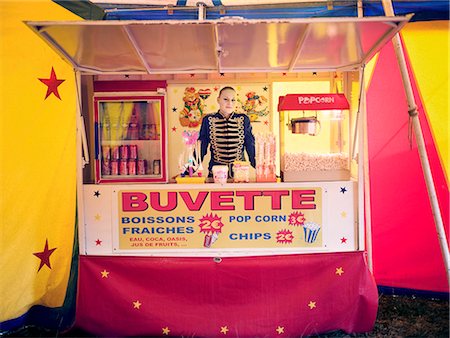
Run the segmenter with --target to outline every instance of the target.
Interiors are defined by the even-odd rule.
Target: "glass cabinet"
[[[96,95],[94,99],[95,129],[95,169],[96,183],[113,182],[167,182],[166,145],[166,135],[164,95],[143,95],[139,96],[127,95],[110,95],[106,96]]]

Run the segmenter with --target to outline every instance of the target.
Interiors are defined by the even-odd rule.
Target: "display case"
[[[349,102],[343,94],[288,94],[279,98],[278,110],[280,114],[280,164],[283,181],[288,182],[315,181],[338,181],[350,179],[349,138]]]
[[[95,134],[95,171],[96,183],[119,182],[167,182],[166,143],[165,96],[156,94],[137,95],[132,93],[124,94],[125,93],[110,94],[95,93],[94,98]]]

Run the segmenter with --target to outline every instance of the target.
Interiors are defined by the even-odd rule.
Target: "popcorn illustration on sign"
[[[320,225],[314,222],[305,222],[303,226],[304,231],[305,241],[308,243],[314,243],[316,240],[321,227]]]

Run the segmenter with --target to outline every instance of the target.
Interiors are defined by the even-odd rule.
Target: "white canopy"
[[[235,18],[215,20],[177,21],[101,21],[27,22],[38,34],[52,45],[76,69],[86,74],[118,74],[147,73],[152,74],[254,72],[291,72],[352,70],[366,62],[409,21],[410,16],[398,17],[334,18],[251,20]]]

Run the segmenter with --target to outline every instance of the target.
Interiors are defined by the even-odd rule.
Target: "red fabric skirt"
[[[80,256],[78,300],[77,304],[76,327],[99,336],[159,336],[242,337],[295,337],[342,330],[348,333],[366,332],[372,330],[376,319],[378,304],[378,296],[376,284],[367,266],[364,252],[313,254],[222,258],[220,262],[211,258],[116,257]]]

